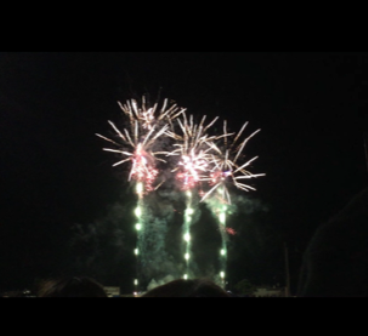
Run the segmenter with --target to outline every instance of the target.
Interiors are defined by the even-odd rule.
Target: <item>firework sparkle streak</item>
[[[214,118],[208,125],[204,126],[206,116],[203,116],[199,124],[195,124],[193,121],[193,115],[190,115],[189,120],[184,112],[183,114],[183,120],[178,119],[178,123],[182,132],[182,135],[172,132],[167,132],[167,135],[177,140],[174,150],[167,154],[169,156],[174,156],[176,155],[181,156],[176,168],[171,171],[174,172],[179,171],[177,175],[178,179],[181,181],[183,190],[193,189],[199,182],[206,180],[210,165],[209,164],[212,156],[211,152],[213,148],[209,144],[218,139],[229,136],[229,134],[225,134],[218,136],[209,136],[206,132],[216,121],[218,117]]]
[[[239,165],[237,162],[240,157],[247,142],[261,130],[259,129],[254,132],[239,144],[237,145],[238,140],[242,134],[248,122],[244,124],[231,143],[229,142],[227,138],[232,135],[227,133],[227,124],[224,120],[223,129],[224,134],[221,137],[225,140],[221,149],[213,142],[208,142],[209,147],[213,149],[213,153],[210,154],[211,158],[209,161],[210,168],[209,177],[205,179],[212,186],[210,190],[202,196],[201,202],[211,195],[215,190],[221,186],[225,190],[220,194],[224,194],[223,201],[224,203],[231,204],[231,198],[227,186],[230,183],[240,190],[247,191],[256,189],[249,185],[241,182],[238,180],[249,179],[265,175],[264,173],[254,174],[244,169],[259,157],[258,156],[254,157],[243,164]]]
[[[175,104],[174,104],[166,110],[168,103],[168,99],[165,99],[163,105],[161,109],[156,116],[156,111],[158,107],[158,103],[155,103],[153,107],[146,109],[146,99],[144,95],[142,98],[142,108],[139,107],[136,100],[132,99],[127,101],[124,105],[119,102],[118,103],[123,112],[128,116],[131,124],[133,126],[135,121],[138,121],[141,126],[145,129],[150,130],[160,121],[165,121],[172,125],[172,121],[185,112],[186,108],[180,108]]]
[[[155,167],[155,161],[166,161],[155,155],[164,154],[168,152],[153,152],[152,148],[158,138],[166,134],[173,120],[185,112],[184,108],[178,108],[176,103],[166,110],[168,99],[165,99],[164,104],[156,117],[155,113],[158,105],[157,102],[152,108],[146,109],[146,99],[143,95],[142,102],[142,108],[138,107],[137,102],[133,99],[125,105],[118,103],[125,114],[128,115],[130,122],[130,132],[125,127],[122,132],[112,121],[107,121],[117,134],[119,139],[123,144],[120,144],[115,141],[100,134],[96,133],[97,136],[121,148],[118,149],[106,148],[102,150],[110,152],[121,154],[123,159],[113,164],[114,167],[127,162],[131,162],[131,168],[128,179],[129,181],[133,178],[138,182],[144,182],[146,191],[148,192],[157,189],[162,183],[155,187],[152,186],[158,174],[158,170]]]
[[[128,180],[134,179],[138,182],[144,182],[146,186],[147,191],[151,191],[153,188],[152,186],[158,173],[157,169],[155,167],[155,160],[159,159],[154,157],[156,153],[150,151],[150,147],[155,140],[156,139],[165,132],[166,128],[164,127],[155,134],[154,131],[154,126],[142,139],[139,135],[139,131],[138,122],[136,121],[135,133],[133,137],[134,142],[126,129],[124,129],[126,136],[123,135],[112,122],[109,122],[125,144],[130,145],[131,149],[125,149],[123,145],[119,145],[122,149],[102,148],[106,151],[120,154],[125,158],[113,164],[114,167],[130,161],[131,163],[131,168]],[[95,134],[98,136],[108,141],[115,143],[114,141],[105,137]]]
[[[242,180],[266,175],[264,174],[254,174],[245,169],[257,158],[257,156],[244,163],[239,164],[237,160],[241,158],[245,146],[250,139],[261,130],[257,130],[245,139],[239,143],[238,142],[248,123],[246,122],[232,140],[227,138],[235,134],[228,134],[226,119],[223,124],[223,145],[219,147],[212,141],[207,142],[208,146],[212,149],[209,162],[209,177],[203,180],[209,181],[210,190],[202,196],[201,202],[206,200],[210,195],[212,198],[211,207],[217,218],[219,228],[221,235],[222,246],[219,254],[221,267],[220,276],[221,281],[224,288],[226,283],[225,279],[225,275],[227,256],[227,245],[228,235],[235,235],[236,233],[234,229],[226,227],[226,218],[228,207],[231,203],[231,198],[228,189],[228,185],[233,185],[237,188],[244,191],[254,190],[256,189],[242,182]]]

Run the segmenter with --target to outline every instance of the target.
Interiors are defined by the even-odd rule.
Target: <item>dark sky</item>
[[[237,257],[228,262],[233,283],[246,277],[270,284],[283,281],[283,241],[289,246],[293,287],[296,286],[302,253],[316,228],[326,221],[367,185],[367,170],[362,136],[367,130],[368,53],[7,53],[0,55],[0,142],[2,158],[0,168],[1,197],[0,246],[1,290],[30,286],[35,279],[71,272],[69,265],[75,262],[64,252],[73,234],[71,228],[77,223],[85,225],[105,217],[111,205],[121,201],[129,204],[127,185],[124,181],[125,171],[110,168],[114,158],[100,149],[105,145],[94,133],[106,134],[110,130],[106,120],[121,120],[120,110],[116,102],[138,97],[147,92],[154,98],[162,86],[162,98],[167,97],[188,108],[188,113],[226,118],[231,129],[238,130],[243,122],[249,121],[248,132],[263,129],[248,145],[247,154],[261,156],[254,164],[254,172],[266,172],[267,176],[254,181],[257,191],[249,195],[267,207],[267,213],[254,216],[255,226],[247,244],[251,247],[256,236],[260,242],[252,255],[239,247]],[[119,272],[109,269],[109,284],[119,277],[131,281],[131,267],[123,263]],[[233,237],[235,246],[240,246],[246,226],[236,222],[240,237]]]

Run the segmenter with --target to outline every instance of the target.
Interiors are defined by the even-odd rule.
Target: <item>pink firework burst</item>
[[[177,175],[177,178],[181,181],[183,190],[192,189],[198,182],[202,180],[203,176],[200,175],[206,171],[208,164],[204,156],[203,150],[196,155],[193,150],[189,155],[182,155],[182,157],[178,164],[181,170]]]
[[[139,145],[133,155],[132,159],[132,167],[129,179],[133,178],[139,182],[143,182],[145,184],[145,188],[148,192],[153,190],[153,184],[158,174],[158,170],[154,168],[154,160],[151,155],[144,150],[141,145]]]
[[[134,179],[145,184],[145,189],[147,192],[153,190],[153,184],[158,174],[158,171],[155,167],[155,160],[166,162],[165,160],[155,157],[158,154],[163,154],[163,152],[153,152],[151,151],[155,141],[167,131],[168,127],[167,125],[163,126],[155,133],[155,125],[148,131],[143,130],[136,119],[131,135],[126,128],[122,133],[110,120],[109,123],[118,135],[120,140],[124,143],[122,145],[116,142],[99,134],[95,134],[103,139],[112,143],[117,146],[125,149],[118,149],[104,148],[103,150],[119,154],[123,156],[123,160],[117,162],[112,166],[116,166],[127,162],[131,162],[131,168],[128,180]]]

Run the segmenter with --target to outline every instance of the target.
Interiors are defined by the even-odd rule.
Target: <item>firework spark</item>
[[[145,186],[145,190],[148,192],[158,188],[152,186],[158,174],[156,167],[156,161],[166,161],[155,155],[164,154],[168,152],[153,152],[153,148],[158,138],[164,135],[168,132],[169,126],[168,121],[172,121],[185,111],[185,109],[179,109],[175,104],[166,111],[167,99],[165,99],[164,104],[157,117],[155,117],[155,112],[157,107],[157,103],[151,108],[147,109],[145,97],[142,98],[143,103],[142,108],[138,108],[136,100],[127,101],[127,105],[123,105],[119,104],[123,111],[129,116],[130,122],[130,131],[125,127],[122,132],[112,121],[107,121],[117,134],[118,142],[104,136],[96,133],[97,136],[119,147],[119,149],[105,148],[102,150],[115,153],[122,155],[123,159],[113,164],[114,167],[127,162],[131,162],[131,168],[128,179],[129,181],[133,179],[139,182],[143,182]]]
[[[177,178],[182,182],[182,189],[186,190],[194,188],[198,182],[206,180],[210,165],[209,163],[213,155],[209,154],[212,150],[212,146],[209,146],[216,140],[228,136],[228,134],[209,136],[206,132],[216,121],[218,117],[214,118],[208,125],[204,126],[206,116],[203,116],[199,124],[194,124],[192,114],[189,118],[189,122],[185,113],[183,113],[183,120],[178,119],[178,123],[180,127],[182,134],[168,132],[166,133],[178,142],[173,146],[177,147],[167,155],[176,155],[181,156],[176,168],[171,171],[173,172],[178,171]]]
[[[213,141],[207,143],[213,151],[210,155],[212,157],[209,161],[211,168],[210,167],[209,177],[205,180],[209,182],[211,189],[202,197],[201,201],[203,201],[212,194],[217,188],[222,187],[221,195],[224,203],[231,204],[231,198],[227,186],[229,183],[233,185],[237,188],[244,191],[254,190],[256,189],[247,184],[240,182],[240,180],[253,178],[266,175],[264,173],[254,174],[245,169],[249,165],[259,157],[257,156],[242,164],[237,163],[238,159],[242,156],[242,152],[247,142],[261,130],[257,130],[237,145],[237,143],[248,123],[246,122],[230,143],[227,138],[232,135],[227,133],[227,124],[225,120],[223,128],[224,134],[221,136],[224,140],[221,150]]]
[[[119,102],[118,103],[123,112],[128,116],[132,126],[137,120],[143,128],[150,131],[153,127],[161,122],[168,122],[172,127],[172,122],[178,117],[185,112],[186,108],[179,108],[175,103],[167,109],[168,105],[168,99],[165,99],[162,108],[156,113],[158,105],[157,101],[153,107],[147,109],[146,104],[146,98],[144,95],[142,98],[142,107],[139,107],[137,101],[133,99],[127,101],[124,105]]]

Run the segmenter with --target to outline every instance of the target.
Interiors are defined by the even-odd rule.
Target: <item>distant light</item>
[[[219,217],[220,223],[225,224],[226,220],[226,214],[222,212],[223,213],[220,213]]]
[[[184,256],[186,260],[189,260],[190,257],[188,252],[187,254],[186,252],[185,256]]]
[[[141,208],[138,206],[135,210],[135,215],[138,217],[140,217],[142,213]]]
[[[225,277],[225,274],[222,270],[220,273],[220,277],[223,278]]]
[[[138,255],[139,253],[139,251],[137,247],[134,251],[135,255]]]
[[[226,211],[227,210],[227,206],[225,204],[223,207],[223,211]]]
[[[186,281],[188,279],[188,275],[186,274],[185,273],[183,277]]]
[[[192,196],[192,193],[189,191],[187,191],[186,194],[189,198],[190,197]]]
[[[134,281],[134,285],[138,285],[138,280],[136,278]]]
[[[137,231],[141,230],[142,226],[140,223],[137,223],[135,226],[135,227]]]
[[[221,249],[220,252],[221,255],[225,255],[226,253],[224,249]]]
[[[189,233],[185,233],[184,236],[184,240],[188,242],[190,241],[190,237]]]

